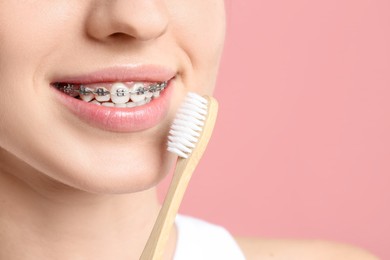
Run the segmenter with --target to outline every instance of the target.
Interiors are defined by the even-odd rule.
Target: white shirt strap
[[[178,240],[174,260],[244,260],[245,258],[241,250],[232,236],[225,228],[197,219],[190,217],[178,215],[175,222],[178,230]]]

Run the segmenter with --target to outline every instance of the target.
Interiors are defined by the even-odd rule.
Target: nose
[[[88,35],[93,38],[102,41],[111,38],[116,38],[119,36],[133,38],[142,41],[146,41],[158,38],[166,32],[168,25],[168,15],[164,0],[101,0],[99,1],[94,1],[87,18],[86,23],[86,30]]]

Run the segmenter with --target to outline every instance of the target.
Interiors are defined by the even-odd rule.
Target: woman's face
[[[116,0],[112,1],[96,0],[36,0],[14,1],[0,0],[0,146],[2,158],[0,164],[12,174],[14,169],[27,169],[26,174],[17,176],[32,184],[37,180],[49,180],[87,191],[113,193],[140,191],[155,185],[168,171],[175,157],[166,152],[166,137],[177,107],[186,91],[194,91],[200,94],[210,94],[213,89],[224,37],[225,22],[223,0]],[[149,88],[165,81],[169,84],[161,93],[159,97],[150,98],[153,93]],[[67,86],[76,91],[73,96],[84,93],[84,97],[70,97],[54,87],[64,90]],[[124,102],[116,88],[132,92],[131,97],[126,94]],[[148,93],[140,96],[135,94],[142,86]],[[111,96],[103,94],[99,96],[99,91],[109,91]],[[117,103],[117,108],[105,107]],[[5,161],[5,157],[14,159]],[[35,172],[31,177],[28,173]]]

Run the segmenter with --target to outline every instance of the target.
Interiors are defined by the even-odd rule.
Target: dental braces
[[[111,92],[101,87],[97,88],[96,90],[80,85],[80,88],[78,89],[75,88],[75,84],[67,83],[56,83],[55,86],[58,89],[67,94],[72,95],[77,93],[83,95],[93,94],[99,96],[115,95],[121,97],[129,94],[132,95],[142,95],[148,92],[153,93],[159,92],[165,89],[169,82],[165,81],[158,83],[153,83],[147,87],[141,87],[133,91],[124,89],[117,89],[116,92]]]

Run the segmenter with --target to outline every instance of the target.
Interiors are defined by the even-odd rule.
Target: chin
[[[51,145],[35,151],[33,155],[28,149],[18,153],[8,152],[10,161],[15,161],[15,165],[18,165],[19,170],[15,176],[39,193],[46,192],[60,194],[60,192],[84,192],[94,194],[123,194],[134,193],[150,189],[154,187],[170,172],[176,157],[172,154],[166,151],[165,141],[155,141],[148,144],[132,143],[123,143],[122,147],[118,144],[113,146],[116,148],[107,149],[107,144],[102,143],[100,147],[89,144],[84,146],[80,144],[77,150],[70,153],[65,144],[60,148]]]
[[[46,174],[54,181],[74,189],[90,193],[99,194],[121,194],[134,193],[150,189],[156,186],[169,172],[175,160],[175,156],[167,152],[163,152],[159,151],[155,156],[149,156],[147,162],[140,159],[138,164],[130,164],[123,161],[126,157],[121,157],[121,162],[114,160],[103,163],[93,163],[89,168],[86,163],[81,169],[79,164],[75,164],[73,168],[68,165],[63,165],[66,166],[55,174]]]

